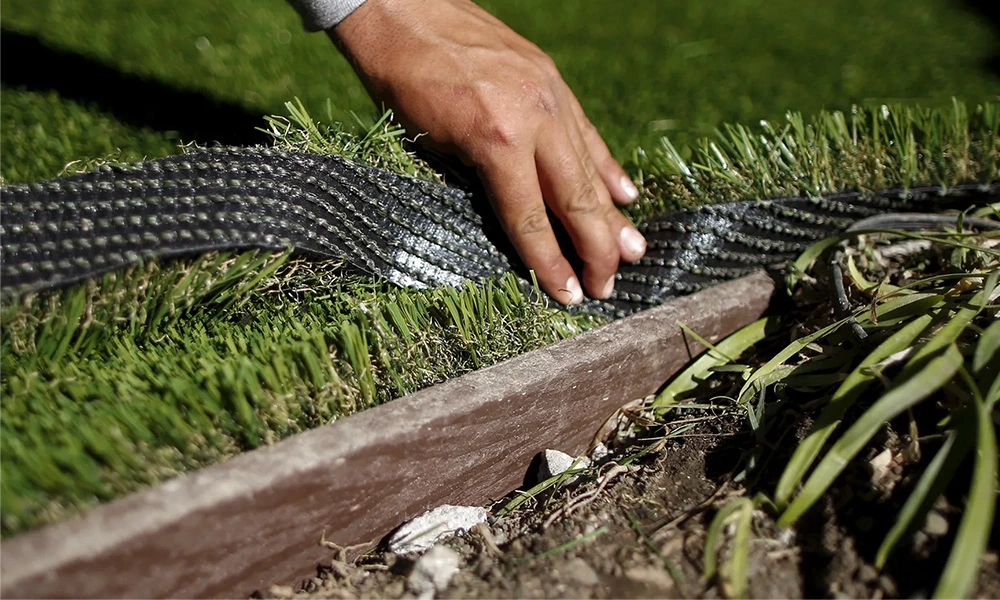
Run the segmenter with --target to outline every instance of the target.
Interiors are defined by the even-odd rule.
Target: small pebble
[[[877,569],[871,565],[863,564],[858,571],[858,579],[863,583],[870,583],[878,579],[879,573]]]
[[[949,529],[949,524],[946,518],[938,512],[933,510],[928,512],[923,530],[926,534],[935,537],[940,537],[946,535]]]
[[[602,443],[598,443],[591,452],[590,456],[590,460],[594,463],[600,462],[608,456],[610,452],[606,446]]]
[[[871,480],[873,484],[878,484],[886,477],[893,463],[893,454],[891,450],[887,448],[881,452],[869,461],[869,466],[871,470],[872,474]]]
[[[413,568],[407,579],[407,588],[421,599],[428,599],[445,590],[454,575],[458,572],[461,557],[454,551],[444,546],[434,546],[423,555],[414,563]]]
[[[565,577],[569,580],[585,586],[592,586],[600,584],[600,577],[586,561],[580,558],[574,558],[568,562],[560,569]]]
[[[487,517],[487,509],[480,507],[442,505],[423,514],[406,523],[393,533],[389,540],[389,548],[392,552],[402,555],[419,553],[430,548],[438,542],[464,531],[468,531],[477,524],[485,522]]]

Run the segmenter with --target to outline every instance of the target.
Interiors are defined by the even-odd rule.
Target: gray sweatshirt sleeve
[[[337,24],[362,4],[366,0],[287,0],[297,10],[302,18],[304,26],[308,31],[319,31],[328,29]]]

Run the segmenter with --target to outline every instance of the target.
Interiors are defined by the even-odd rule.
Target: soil
[[[665,421],[650,421],[641,401],[619,413],[608,439],[613,452],[573,482],[504,514],[501,509],[517,492],[493,505],[490,522],[440,544],[457,554],[458,572],[436,590],[421,588],[414,576],[416,558],[397,556],[383,548],[349,561],[345,550],[332,547],[330,561],[320,566],[314,578],[264,591],[262,596],[308,598],[444,598],[569,597],[573,598],[648,597],[732,597],[737,591],[732,582],[734,525],[723,526],[719,551],[719,575],[705,578],[706,540],[714,515],[737,499],[771,495],[790,454],[810,429],[815,396],[784,394],[782,405],[756,432],[750,429],[746,410],[731,405],[743,381],[736,372],[710,378],[699,395],[703,404],[672,410]],[[927,462],[939,449],[942,437],[930,433],[941,420],[946,396],[923,402],[885,426],[846,468],[819,502],[790,528],[778,528],[768,501],[756,502],[751,521],[746,596],[757,598],[927,598],[933,594],[954,541],[971,472],[967,460],[931,510],[923,527],[899,544],[882,571],[874,566],[875,554]],[[1000,519],[996,518],[972,597],[1000,598]],[[825,321],[832,311],[825,304],[809,308],[799,305],[796,322]],[[781,348],[758,348],[756,357],[744,357],[748,364],[761,364]]]
[[[685,411],[684,421],[704,418],[695,427],[656,443],[637,440],[615,452],[578,481],[442,544],[460,555],[459,570],[436,598],[499,598],[728,597],[732,591],[725,580],[703,578],[706,531],[717,509],[748,492],[746,487],[733,481],[745,464],[745,451],[755,445],[744,421],[735,412]],[[951,506],[941,503],[911,546],[880,572],[871,564],[877,547],[905,496],[888,492],[910,484],[897,464],[891,464],[874,480],[871,466],[886,448],[896,457],[904,450],[891,428],[843,478],[838,486],[794,528],[780,529],[765,509],[754,510],[750,546],[747,595],[754,598],[849,597],[930,597],[940,573],[960,514]],[[381,549],[347,562],[344,550],[332,548],[330,561],[318,567],[315,578],[259,592],[262,597],[329,598],[400,598],[420,595],[409,579],[416,560]],[[973,596],[1000,598],[1000,565],[995,534]],[[723,575],[727,571],[732,531],[726,528],[719,559]],[[626,466],[618,466],[622,459],[645,449],[646,455]],[[767,467],[750,487],[768,488]],[[566,515],[567,507],[591,494],[594,499]],[[490,508],[495,512],[506,503],[502,500]]]

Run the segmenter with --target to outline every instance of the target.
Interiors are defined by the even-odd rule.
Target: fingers
[[[527,267],[534,270],[540,285],[548,294],[560,302],[574,304],[582,301],[584,288],[591,297],[605,299],[612,294],[619,261],[636,261],[646,252],[645,239],[615,207],[612,198],[613,194],[630,201],[634,187],[591,126],[591,134],[581,130],[573,112],[568,110],[559,117],[535,129],[536,133],[516,141],[510,136],[502,152],[495,150],[472,156],[490,193],[494,208],[508,236]],[[559,247],[546,211],[546,204],[566,229],[583,264],[579,280]],[[602,164],[598,164],[592,157],[592,147],[600,153]],[[618,182],[612,189],[609,180]]]
[[[568,304],[577,304],[583,300],[583,291],[579,281],[571,266],[562,254],[547,215],[533,158],[529,153],[497,163],[490,163],[480,167],[480,175],[489,190],[494,209],[505,231],[527,267],[533,270],[542,289],[556,300]]]
[[[588,151],[605,185],[616,203],[623,205],[629,204],[638,198],[638,191],[628,175],[614,158],[597,130],[586,116],[579,102],[567,86],[566,90],[571,101],[572,110],[578,127],[581,132]]]
[[[375,99],[393,107],[412,134],[428,133],[420,140],[454,152],[478,167],[497,215],[525,265],[534,270],[542,288],[556,300],[569,303],[582,302],[584,288],[560,250],[546,212],[546,203],[563,223],[585,265],[580,277],[591,295],[603,299],[611,293],[619,260],[637,260],[645,250],[644,239],[614,207],[614,202],[629,203],[638,193],[597,133],[549,56],[471,2],[398,1],[365,4],[366,19],[360,9],[339,24],[332,34]]]
[[[579,130],[579,138],[570,135],[579,156],[584,165],[593,165],[589,170],[593,186],[602,194],[605,190],[620,204],[630,203],[638,193],[628,176],[612,156],[596,130],[583,113],[577,100],[571,95],[577,119],[572,125],[579,125],[581,118],[587,127]],[[618,210],[608,207],[607,218],[612,232],[618,242],[621,259],[627,262],[634,262],[645,254],[646,243],[644,238]],[[595,148],[598,155],[603,158],[595,159]],[[608,182],[617,182],[617,188]],[[567,86],[566,91],[571,94]]]
[[[626,217],[616,210],[612,210],[612,214],[611,223],[612,231],[617,232],[616,237],[621,255],[621,259],[627,262],[633,262],[641,258],[646,253],[646,240],[642,235],[631,223]]]
[[[535,159],[539,178],[544,196],[553,212],[563,224],[584,264],[582,276],[584,286],[590,296],[597,298],[607,298],[612,291],[620,253],[618,246],[608,220],[611,203],[606,190],[596,189],[589,173],[565,136],[557,134],[557,140],[541,144],[536,152]]]

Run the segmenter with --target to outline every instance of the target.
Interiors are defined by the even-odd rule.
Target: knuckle
[[[555,92],[550,85],[533,81],[526,81],[522,83],[522,99],[526,107],[536,111],[544,115],[553,117],[558,114],[559,104],[559,100]]]
[[[523,56],[538,68],[549,70],[557,70],[555,62],[550,55],[534,43],[528,42],[524,49]]]
[[[567,214],[574,215],[583,215],[595,212],[600,206],[600,199],[589,176],[587,177],[580,177],[575,179],[570,197],[566,200],[565,207]]]
[[[521,236],[532,236],[544,232],[551,226],[549,222],[547,214],[544,207],[538,207],[527,212],[522,216],[515,226],[515,232]]]
[[[541,67],[549,76],[558,75],[559,73],[558,68],[553,58],[548,54],[543,51],[539,50],[541,55],[539,59]]]
[[[509,117],[505,114],[498,114],[494,112],[485,122],[480,128],[480,137],[490,147],[512,148],[516,147],[520,144],[521,136],[521,128],[518,119]]]
[[[512,148],[520,145],[524,137],[525,123],[523,118],[509,102],[505,102],[503,98],[494,87],[482,84],[477,92],[478,100],[472,111],[470,132],[472,139],[476,140],[475,146],[480,146],[487,155],[497,147],[506,148]]]

